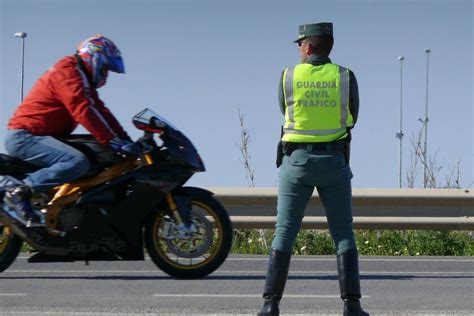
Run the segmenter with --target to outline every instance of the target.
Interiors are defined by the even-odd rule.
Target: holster
[[[281,139],[283,136],[283,126],[281,126],[281,134],[280,139],[277,145],[277,150],[276,163],[276,167],[279,168],[281,166],[284,154],[283,149],[283,147]]]
[[[350,159],[350,142],[347,142],[345,146],[344,153],[344,154],[346,165],[349,165]]]
[[[347,141],[345,145],[344,152],[345,159],[346,165],[349,165],[350,161],[350,145],[352,137],[351,133],[351,129],[347,129],[348,136],[346,137]]]
[[[279,168],[282,163],[283,157],[283,150],[282,141],[280,140],[277,145],[277,150],[276,163],[276,167]]]

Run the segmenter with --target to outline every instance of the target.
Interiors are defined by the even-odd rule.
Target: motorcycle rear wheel
[[[154,213],[151,220],[147,224],[145,228],[145,242],[146,248],[153,262],[166,273],[174,277],[184,279],[195,279],[204,277],[213,272],[224,262],[231,248],[233,235],[232,225],[229,217],[223,206],[211,196],[195,197],[191,199],[191,214],[192,222],[198,229],[187,238],[178,235],[177,224],[172,218],[163,211]]]
[[[23,242],[18,236],[16,236],[10,228],[0,223],[0,272],[2,272],[8,268],[16,259],[21,249]]]

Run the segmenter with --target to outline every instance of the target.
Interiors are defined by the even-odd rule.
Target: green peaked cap
[[[329,22],[324,22],[322,23],[309,24],[301,25],[299,27],[299,32],[298,39],[297,39],[293,42],[296,43],[306,38],[307,37],[325,35],[333,35],[333,24]]]

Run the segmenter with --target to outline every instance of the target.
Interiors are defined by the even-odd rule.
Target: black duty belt
[[[346,140],[340,141],[342,140],[338,141],[321,143],[314,143],[316,142],[310,143],[284,142],[283,147],[287,149],[286,152],[291,152],[297,149],[305,149],[308,151],[321,151],[328,152],[343,151],[345,150],[347,141]]]

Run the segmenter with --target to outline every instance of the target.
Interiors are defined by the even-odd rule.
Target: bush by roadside
[[[359,253],[363,255],[408,256],[474,256],[474,232],[456,231],[434,231],[412,230],[405,231],[385,230],[356,230],[355,235]],[[301,230],[295,242],[293,254],[298,255],[335,255],[335,247],[327,230]],[[257,230],[234,230],[234,239],[231,254],[268,254],[270,250],[264,246],[271,247],[274,230],[264,230],[263,234]],[[30,251],[31,247],[24,243],[21,251]],[[266,243],[262,242],[265,237]]]
[[[470,256],[474,255],[474,236],[472,232],[456,231],[434,231],[412,230],[405,231],[383,230],[356,230],[355,235],[360,255],[416,256]],[[335,254],[335,248],[328,231],[320,230],[301,230],[295,242],[293,254],[308,255],[331,255]],[[266,230],[263,235],[256,230],[234,230],[234,241],[232,253],[237,254],[268,254],[269,249],[265,248],[265,245],[271,246],[271,242],[273,238],[274,230]],[[266,238],[266,243],[262,240]]]

